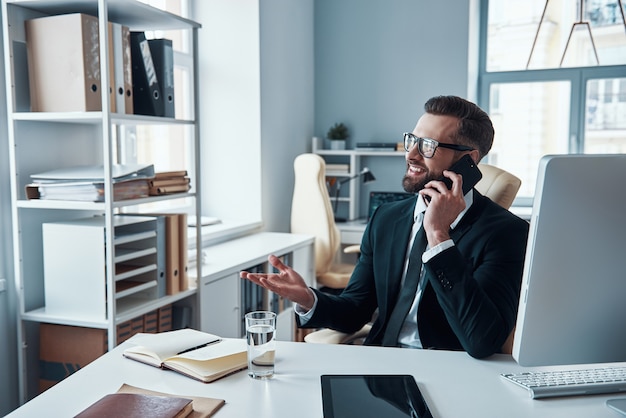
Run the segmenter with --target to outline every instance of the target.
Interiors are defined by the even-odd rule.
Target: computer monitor
[[[371,191],[369,195],[369,203],[367,220],[369,220],[373,214],[377,207],[384,203],[389,202],[401,200],[411,197],[416,196],[412,193],[400,192],[391,192]]]
[[[537,185],[532,213],[512,355],[521,366],[535,366],[626,361],[626,155],[555,155],[542,158],[539,165]]]

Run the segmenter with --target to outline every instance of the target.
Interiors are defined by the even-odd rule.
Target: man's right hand
[[[290,267],[286,265],[276,256],[270,255],[268,259],[271,265],[277,269],[279,273],[252,273],[244,271],[240,272],[240,277],[246,279],[263,287],[268,290],[277,294],[299,305],[306,311],[310,310],[314,306],[315,298],[313,291],[307,285],[303,278],[294,270]]]

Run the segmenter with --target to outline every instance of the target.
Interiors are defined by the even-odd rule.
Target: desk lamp
[[[336,217],[339,195],[342,184],[346,183],[355,179],[363,175],[363,184],[367,184],[372,182],[376,180],[375,177],[370,170],[365,166],[360,172],[350,177],[337,182],[335,192],[335,198],[333,212],[335,216],[335,222],[345,222],[346,219]]]

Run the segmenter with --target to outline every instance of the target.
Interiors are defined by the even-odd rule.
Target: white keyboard
[[[626,392],[626,367],[601,367],[601,368],[542,371],[523,372],[504,374],[500,374],[504,379],[514,383],[528,390],[532,398],[581,395],[608,393]]]

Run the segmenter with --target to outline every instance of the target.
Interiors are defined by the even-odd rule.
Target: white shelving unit
[[[142,287],[142,298],[125,290],[116,291],[115,285],[127,277],[116,273],[116,265],[134,257],[147,256],[152,250],[148,244],[133,255],[123,255],[123,240],[116,236],[117,216],[131,206],[141,212],[142,205],[172,203],[179,199],[190,215],[200,215],[200,180],[198,106],[198,97],[192,97],[190,118],[180,119],[109,112],[111,99],[108,94],[101,95],[101,111],[79,112],[31,112],[24,21],[35,18],[70,13],[83,13],[98,17],[98,40],[108,40],[108,21],[128,26],[131,31],[174,30],[187,31],[192,42],[193,70],[197,75],[198,35],[200,24],[133,0],[2,0],[2,26],[4,43],[11,181],[13,240],[16,288],[19,293],[18,357],[20,374],[20,397],[23,402],[37,393],[37,366],[39,351],[39,323],[80,326],[106,330],[109,350],[116,345],[116,328],[119,324],[180,300],[189,298],[189,304],[196,307],[199,292],[194,288],[173,295],[160,297],[155,290],[158,282],[147,280]],[[113,164],[125,163],[118,142],[123,131],[142,125],[182,125],[190,128],[193,165],[189,170],[193,188],[192,192],[121,201],[113,201],[111,174]],[[74,222],[95,216],[101,216],[99,228],[100,246],[93,241],[85,244],[102,256],[104,270],[85,278],[94,282],[100,296],[101,315],[82,315],[59,309],[46,309],[44,246],[43,226]],[[32,174],[49,170],[80,165],[104,165],[105,202],[84,202],[27,200],[25,190]],[[111,71],[107,42],[100,41],[100,79],[105,87]],[[84,239],[79,235],[58,237],[58,246],[81,246],[75,240]],[[201,241],[200,226],[197,226],[196,251],[200,260]],[[81,296],[67,288],[68,301]],[[197,91],[197,77],[192,75],[191,92]],[[150,269],[148,264],[142,267],[146,275]]]
[[[329,156],[335,160],[339,160],[343,163],[347,163],[350,166],[348,172],[335,172],[330,170],[326,172],[326,177],[335,177],[338,181],[355,176],[364,168],[362,161],[363,157],[404,157],[404,151],[376,151],[354,150],[337,150],[323,149],[323,139],[314,136],[313,141],[312,152],[321,156],[327,160]],[[340,213],[342,205],[347,205],[348,220],[353,220],[359,218],[360,187],[361,183],[360,179],[355,179],[348,182],[342,187],[338,202],[338,213]],[[331,189],[331,202],[335,206],[335,196],[332,195],[333,189]]]

